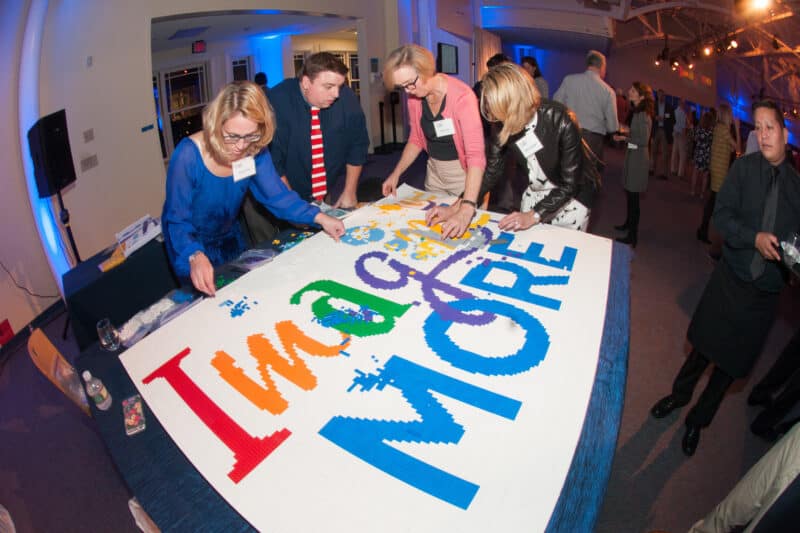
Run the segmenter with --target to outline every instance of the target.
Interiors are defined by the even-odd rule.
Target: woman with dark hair
[[[588,225],[591,203],[598,178],[589,150],[582,141],[579,127],[573,113],[561,103],[542,99],[531,76],[517,64],[507,63],[492,68],[484,77],[480,111],[489,121],[500,123],[493,130],[493,136],[488,147],[487,166],[479,197],[493,188],[497,179],[503,175],[506,150],[512,150],[522,168],[526,169],[528,182],[517,209],[500,220],[499,227],[505,231],[525,230],[539,223],[545,223],[585,231]]]
[[[297,193],[288,189],[277,174],[267,147],[276,128],[273,112],[261,88],[254,83],[245,81],[227,84],[203,111],[203,130],[181,140],[172,155],[167,172],[166,198],[162,214],[162,226],[169,260],[179,278],[189,278],[196,289],[209,295],[215,294],[214,268],[236,258],[246,247],[244,236],[236,218],[247,190],[251,191],[255,199],[280,218],[303,224],[317,223],[336,240],[345,233],[342,222],[321,212],[319,208],[302,200]]]
[[[615,135],[614,140],[623,140],[627,142],[627,148],[623,170],[623,186],[626,192],[627,207],[625,222],[614,228],[621,231],[627,231],[627,236],[615,240],[635,248],[637,244],[640,213],[639,194],[647,190],[649,171],[649,160],[648,143],[651,131],[655,105],[651,88],[645,84],[638,82],[634,82],[628,92],[628,97],[632,110],[632,117],[628,135]]]
[[[549,84],[542,74],[537,61],[534,57],[528,56],[523,56],[520,61],[521,66],[531,75],[542,98],[549,99]]]

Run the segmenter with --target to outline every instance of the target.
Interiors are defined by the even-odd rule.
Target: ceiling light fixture
[[[703,49],[703,54],[706,56],[710,56],[713,50],[711,46],[710,45],[706,45]]]

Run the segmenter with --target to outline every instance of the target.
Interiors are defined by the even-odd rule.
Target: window
[[[208,95],[206,67],[203,63],[199,65],[191,65],[178,69],[167,71],[162,71],[160,75],[162,91],[161,92],[159,117],[167,117],[169,127],[164,129],[164,133],[166,148],[166,156],[169,156],[180,140],[202,129],[202,112],[208,101]]]
[[[232,60],[232,81],[247,81],[252,79],[251,73],[250,62],[249,56],[248,58],[240,58]]]
[[[294,71],[296,76],[299,73],[303,65],[305,58],[311,53],[307,51],[295,51],[293,54]]]
[[[358,53],[349,53],[349,62],[350,86],[357,96],[360,96],[360,80],[358,58]]]

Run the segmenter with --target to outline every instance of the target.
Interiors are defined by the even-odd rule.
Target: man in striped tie
[[[307,200],[326,203],[335,207],[354,208],[357,201],[356,192],[361,169],[365,161],[369,142],[364,114],[357,96],[345,83],[348,69],[339,58],[330,53],[320,52],[307,57],[296,79],[286,79],[270,90],[269,98],[275,112],[277,129],[270,148],[275,166],[285,183]],[[342,193],[335,197],[331,193],[341,187]]]

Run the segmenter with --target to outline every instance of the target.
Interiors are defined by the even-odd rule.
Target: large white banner
[[[610,271],[611,243],[608,239],[544,225],[515,234],[498,230],[499,214],[480,213],[463,239],[442,241],[437,228],[424,225],[424,210],[443,198],[403,187],[398,197],[359,210],[344,221],[348,231],[340,244],[320,233],[224,288],[123,353],[122,363],[165,429],[210,484],[257,529],[270,532],[507,532],[544,530],[558,497],[578,440],[594,380],[604,320]]]

